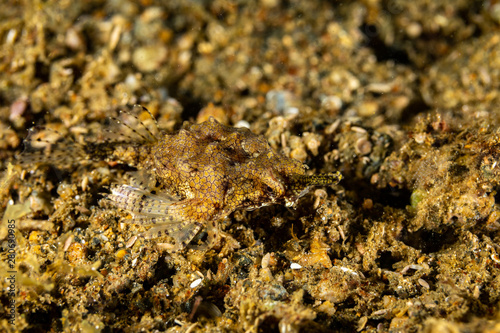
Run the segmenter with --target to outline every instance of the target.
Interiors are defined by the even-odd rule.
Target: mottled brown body
[[[275,203],[282,203],[290,206],[313,185],[327,185],[337,183],[341,178],[340,173],[315,176],[306,176],[305,171],[306,167],[300,162],[277,153],[271,149],[264,137],[256,135],[245,128],[231,128],[218,123],[213,117],[209,120],[200,124],[187,124],[177,134],[166,134],[151,146],[144,162],[151,170],[161,188],[168,192],[169,196],[154,195],[138,187],[124,186],[114,187],[109,198],[121,208],[128,210],[135,215],[131,222],[157,225],[145,234],[149,237],[159,236],[165,234],[173,237],[177,243],[169,249],[173,251],[183,248],[203,226],[207,226],[209,247],[218,237],[218,222],[237,209],[252,209]],[[177,200],[170,195],[177,196]]]
[[[284,156],[272,150],[263,136],[256,135],[245,128],[232,128],[218,123],[214,118],[200,124],[185,124],[183,129],[173,134],[152,133],[142,122],[142,131],[124,123],[123,124],[144,142],[125,145],[117,143],[99,144],[83,146],[79,155],[86,155],[90,158],[109,159],[117,159],[136,166],[139,170],[137,179],[130,185],[117,185],[112,187],[108,199],[118,207],[128,211],[134,216],[128,222],[153,226],[142,235],[149,238],[165,235],[170,236],[176,242],[165,247],[169,250],[174,251],[184,248],[202,227],[207,227],[209,247],[213,245],[218,236],[218,222],[237,209],[253,209],[275,203],[291,206],[306,192],[310,186],[337,184],[341,178],[340,173],[309,176],[305,174],[306,166],[296,160]]]

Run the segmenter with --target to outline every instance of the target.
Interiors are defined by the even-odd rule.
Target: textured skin
[[[27,167],[34,163],[51,163],[57,165],[72,164],[87,160],[118,160],[139,170],[128,185],[114,185],[107,199],[120,208],[129,211],[133,216],[128,222],[145,225],[150,227],[142,236],[149,238],[167,235],[173,240],[162,247],[172,252],[184,248],[202,228],[207,227],[209,247],[213,246],[219,235],[218,222],[237,209],[252,209],[276,203],[291,206],[313,186],[324,186],[338,183],[341,179],[340,173],[316,175],[305,175],[306,166],[298,161],[279,154],[272,150],[263,136],[256,135],[245,128],[235,128],[224,126],[212,118],[201,124],[184,123],[184,128],[173,134],[160,133],[157,127],[152,131],[137,117],[125,111],[120,111],[124,119],[114,119],[123,131],[120,135],[128,141],[104,142],[80,144],[47,129],[32,130],[25,143],[25,150],[19,160]],[[155,125],[155,120],[148,110],[142,107],[142,111],[147,112]],[[52,135],[58,140],[47,140]]]
[[[208,235],[208,246],[212,246],[218,236],[218,222],[237,209],[253,209],[275,203],[282,203],[290,206],[313,185],[325,185],[336,184],[341,178],[340,173],[315,176],[306,176],[304,165],[298,161],[279,154],[272,150],[264,137],[256,135],[245,128],[231,128],[218,123],[213,117],[201,124],[186,124],[178,133],[162,135],[157,141],[140,146],[134,159],[138,160],[138,168],[143,170],[141,178],[146,179],[133,186],[121,185],[113,187],[108,198],[119,207],[132,213],[134,218],[129,222],[156,226],[144,233],[149,238],[164,235],[172,237],[176,242],[167,248],[174,251],[184,248],[202,227],[207,227]],[[152,183],[151,175],[157,183],[153,186],[145,183]],[[152,187],[159,194],[151,194]]]

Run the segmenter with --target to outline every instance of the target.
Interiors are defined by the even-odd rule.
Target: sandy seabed
[[[209,332],[500,332],[500,206],[496,203],[500,181],[500,5],[495,1],[437,0],[314,1],[278,0],[244,1],[50,1],[4,1],[0,15],[0,241],[0,330],[7,332],[136,332],[140,331]],[[112,124],[120,109],[139,103],[151,111],[163,132],[172,133],[180,129],[184,121],[202,122],[213,116],[224,125],[249,127],[252,132],[264,136],[272,149],[308,165],[308,174],[341,172],[344,178],[338,185],[314,188],[292,208],[274,205],[251,211],[236,211],[219,223],[224,235],[211,249],[188,248],[174,254],[157,245],[166,240],[137,238],[144,227],[125,222],[128,214],[103,200],[113,184],[126,183],[135,168],[103,151],[101,160],[82,161],[74,156],[75,148],[115,140],[130,141],[130,132]],[[51,143],[44,160],[22,160],[24,138],[32,145]],[[202,230],[190,245],[202,244],[207,236]],[[152,120],[139,112],[138,120]]]

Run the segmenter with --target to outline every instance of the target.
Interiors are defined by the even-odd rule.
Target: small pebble
[[[190,284],[190,288],[195,288],[200,285],[203,280],[202,278],[199,278],[195,280]]]

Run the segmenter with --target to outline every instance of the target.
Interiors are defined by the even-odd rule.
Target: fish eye
[[[265,184],[263,189],[265,194],[269,196],[274,196],[276,194],[274,189],[270,186],[266,184]]]

